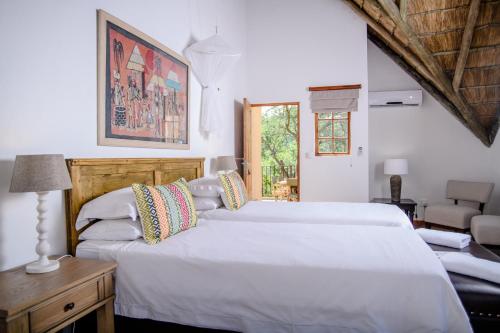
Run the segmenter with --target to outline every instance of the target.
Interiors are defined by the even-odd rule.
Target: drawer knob
[[[64,310],[65,312],[69,311],[73,309],[75,305],[72,301],[71,303],[69,303],[64,306]]]

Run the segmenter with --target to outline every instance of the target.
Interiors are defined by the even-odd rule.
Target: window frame
[[[351,155],[351,112],[347,112],[348,131],[347,132],[347,152],[332,152],[324,153],[319,151],[319,140],[325,138],[320,138],[318,130],[319,130],[319,113],[315,113],[315,156],[344,156]],[[334,130],[334,123],[335,119],[332,119],[332,138],[329,138],[335,143]]]

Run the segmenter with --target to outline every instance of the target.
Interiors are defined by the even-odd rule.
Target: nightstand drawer
[[[70,317],[78,313],[82,310],[98,302],[99,298],[98,285],[98,280],[94,280],[83,285],[83,286],[76,288],[64,293],[51,302],[43,304],[37,309],[30,312],[30,319],[31,333],[43,332]]]

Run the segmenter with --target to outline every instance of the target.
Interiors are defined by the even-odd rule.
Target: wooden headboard
[[[75,227],[77,217],[82,205],[91,200],[108,192],[129,186],[133,183],[142,183],[150,185],[167,184],[184,176],[187,181],[204,176],[204,158],[97,158],[95,159],[70,159],[66,160],[72,182],[72,189],[65,191],[67,230],[67,248],[69,253],[75,255],[79,234],[83,229],[77,231]]]

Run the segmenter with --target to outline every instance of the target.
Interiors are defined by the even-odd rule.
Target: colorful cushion
[[[219,174],[219,178],[223,191],[221,194],[222,199],[227,209],[233,210],[237,210],[247,203],[247,194],[245,185],[241,177],[235,170],[231,172],[226,174]]]
[[[133,184],[132,187],[135,194],[137,206],[140,217],[143,230],[143,237],[148,244],[156,244],[168,237],[190,228],[196,226],[197,220],[193,199],[189,191],[187,183],[184,178],[182,178],[168,185],[153,186],[149,186],[142,184]]]

